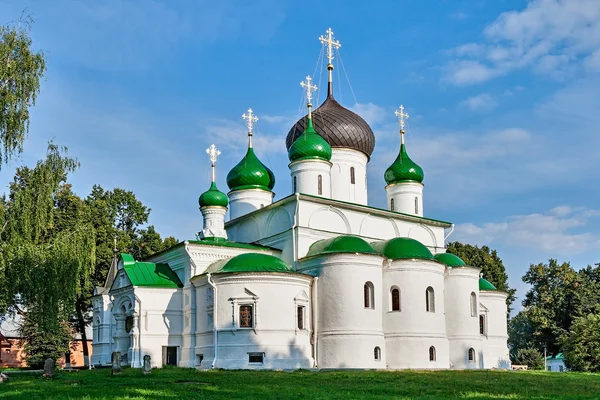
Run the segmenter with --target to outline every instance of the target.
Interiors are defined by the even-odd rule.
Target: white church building
[[[141,261],[125,253],[115,257],[104,286],[96,288],[93,304],[93,365],[110,365],[112,352],[120,352],[122,360],[132,367],[141,367],[145,354],[151,356],[153,366],[174,365],[199,368],[256,369],[337,368],[402,369],[460,369],[509,368],[506,295],[480,276],[480,270],[466,265],[460,258],[445,252],[445,243],[453,228],[451,223],[423,216],[423,170],[409,158],[404,141],[404,124],[407,117],[402,106],[396,113],[400,123],[401,143],[398,156],[385,173],[387,204],[386,210],[367,205],[367,167],[375,145],[375,136],[367,123],[358,115],[339,104],[333,97],[333,52],[339,45],[330,29],[320,40],[326,47],[329,77],[327,99],[312,112],[311,95],[316,88],[308,77],[303,84],[308,100],[308,113],[293,126],[287,136],[291,194],[274,202],[275,175],[256,157],[252,145],[253,127],[257,119],[251,110],[243,115],[248,127],[248,148],[245,157],[227,174],[228,194],[218,191],[215,181],[215,163],[220,152],[212,145],[208,150],[214,175],[209,189],[198,198],[205,228],[196,237]]]

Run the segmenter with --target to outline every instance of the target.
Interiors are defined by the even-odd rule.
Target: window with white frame
[[[473,348],[469,348],[468,353],[468,360],[470,363],[474,363],[476,361],[476,357],[475,350]]]
[[[248,304],[244,304],[239,306],[239,328],[254,328],[254,309],[253,305]]]
[[[375,347],[374,350],[374,360],[377,361],[381,361],[381,351],[380,347]]]
[[[477,298],[475,292],[472,292],[470,296],[471,316],[473,317],[477,317]]]
[[[375,308],[374,301],[374,287],[372,283],[367,281],[364,285],[364,307],[369,309],[373,309]]]
[[[304,330],[306,329],[305,322],[305,306],[297,306],[297,328],[300,330]]]
[[[429,349],[429,360],[432,361],[436,361],[436,350],[434,346],[431,346]]]
[[[426,311],[429,312],[434,313],[435,311],[435,297],[434,290],[431,286],[426,289]]]
[[[401,307],[400,290],[399,288],[395,286],[391,288],[390,297],[391,295],[391,311],[401,311]]]

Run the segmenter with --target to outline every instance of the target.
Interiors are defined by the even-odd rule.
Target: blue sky
[[[291,188],[284,139],[293,122],[303,114],[300,80],[314,72],[321,49],[318,38],[330,26],[342,44],[334,73],[336,98],[363,116],[375,130],[377,145],[369,166],[369,200],[372,205],[385,207],[384,171],[396,155],[399,143],[394,109],[403,103],[410,114],[406,140],[410,155],[425,171],[424,207],[426,216],[455,222],[457,228],[450,239],[497,248],[507,267],[512,285],[525,290],[520,280],[529,264],[557,257],[579,267],[600,261],[600,184],[600,134],[600,9],[596,0],[464,1],[420,1],[392,0],[375,2],[261,1],[5,1],[0,2],[0,24],[17,19],[25,7],[35,16],[34,45],[49,55],[48,72],[32,117],[30,133],[23,156],[0,170],[0,188],[5,191],[16,166],[42,159],[48,139],[65,146],[81,161],[81,167],[71,178],[75,191],[84,197],[96,182],[106,188],[122,187],[133,191],[151,210],[150,221],[161,234],[188,240],[203,226],[196,199],[207,188],[211,169],[204,150],[213,142],[223,151],[217,170],[219,188],[226,190],[225,175],[242,157],[247,142],[241,114],[251,106],[259,117],[254,146],[262,161],[275,171],[277,199],[288,195]]]

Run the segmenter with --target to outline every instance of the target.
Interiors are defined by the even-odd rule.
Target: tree
[[[535,335],[535,328],[530,320],[526,310],[522,310],[514,317],[509,320],[508,325],[508,344],[510,352],[510,358],[514,363],[519,364],[516,360],[517,358],[517,354],[520,350],[531,349],[535,349],[537,345],[534,335]]]
[[[544,368],[544,359],[542,353],[536,349],[532,348],[526,349],[519,349],[516,353],[514,363],[518,365],[527,365],[531,369],[539,370]]]
[[[32,41],[30,35],[31,17],[26,17],[14,24],[0,27],[0,167],[14,156],[22,152],[23,144],[29,129],[29,108],[34,105],[40,89],[40,82],[46,70],[45,59],[43,52],[35,52],[32,48]]]
[[[596,306],[596,313],[591,313],[584,316],[576,317],[573,321],[569,331],[564,334],[562,341],[566,367],[573,371],[594,372],[600,372],[600,307]]]
[[[22,334],[28,350],[27,357],[35,361],[39,357],[54,356],[57,351],[67,352],[70,339],[66,340],[62,327],[67,321],[77,299],[81,294],[90,290],[91,277],[95,262],[95,240],[93,228],[87,221],[82,210],[83,202],[71,193],[70,188],[66,183],[67,176],[79,166],[77,160],[67,157],[65,149],[49,143],[46,159],[38,162],[35,168],[22,167],[17,170],[7,198],[2,199],[2,217],[4,221],[0,235],[0,279],[3,283],[0,287],[0,314],[9,311],[20,313],[24,319]]]
[[[583,287],[581,278],[568,262],[559,263],[554,259],[550,259],[548,263],[532,264],[527,272],[523,277],[523,281],[531,286],[525,296],[523,303],[535,331],[534,337],[538,348],[546,346],[550,354],[555,355],[561,351],[560,337],[567,333],[580,306],[580,297],[576,292]]]
[[[137,259],[143,259],[148,257],[153,254],[160,252],[169,248],[178,243],[174,237],[168,237],[162,240],[160,234],[156,231],[154,226],[150,225],[148,228],[140,230],[137,236],[133,241],[132,255]]]
[[[492,283],[497,289],[508,293],[507,304],[510,312],[511,306],[515,299],[515,294],[516,290],[511,288],[508,283],[508,276],[502,261],[497,254],[496,250],[492,250],[486,246],[479,247],[467,244],[463,244],[459,242],[453,242],[448,244],[447,248],[447,252],[455,255],[459,257],[468,265],[473,267],[480,268],[484,278]]]

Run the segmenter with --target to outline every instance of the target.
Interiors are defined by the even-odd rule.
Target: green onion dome
[[[290,266],[277,257],[268,254],[252,253],[244,253],[229,259],[217,261],[208,267],[206,273],[240,273],[263,272],[284,272],[282,273],[294,272],[291,266]]]
[[[307,254],[308,257],[327,254],[342,253],[348,253],[377,254],[374,248],[361,238],[356,236],[344,235],[332,238],[320,240],[311,245]]]
[[[398,237],[387,241],[371,242],[372,247],[377,251],[377,253],[393,260],[400,259],[417,259],[434,260],[434,257],[428,248],[418,241],[414,239],[402,237]]]
[[[405,144],[401,144],[400,151],[396,159],[386,171],[384,175],[384,178],[387,184],[390,184],[404,182],[416,182],[421,183],[424,178],[424,174],[422,168],[410,159],[407,153]]]
[[[212,206],[226,207],[228,206],[228,198],[226,194],[218,190],[215,182],[212,182],[210,188],[205,192],[200,195],[199,200],[199,207],[208,207]]]
[[[289,148],[288,155],[290,161],[295,161],[309,159],[313,159],[329,161],[331,158],[332,152],[331,147],[327,141],[320,135],[316,132],[313,126],[312,118],[309,118],[306,128],[301,136],[298,137]]]
[[[448,267],[459,267],[466,266],[466,263],[456,255],[449,253],[439,253],[434,256],[434,259],[439,262],[444,264]]]
[[[487,280],[483,278],[480,278],[479,281],[479,290],[489,291],[493,291],[498,289],[492,284],[492,283]]]
[[[271,170],[266,167],[257,157],[254,152],[252,147],[249,147],[247,152],[243,159],[227,174],[227,184],[232,191],[248,189],[260,189],[268,191],[272,190],[275,184],[275,177]]]

